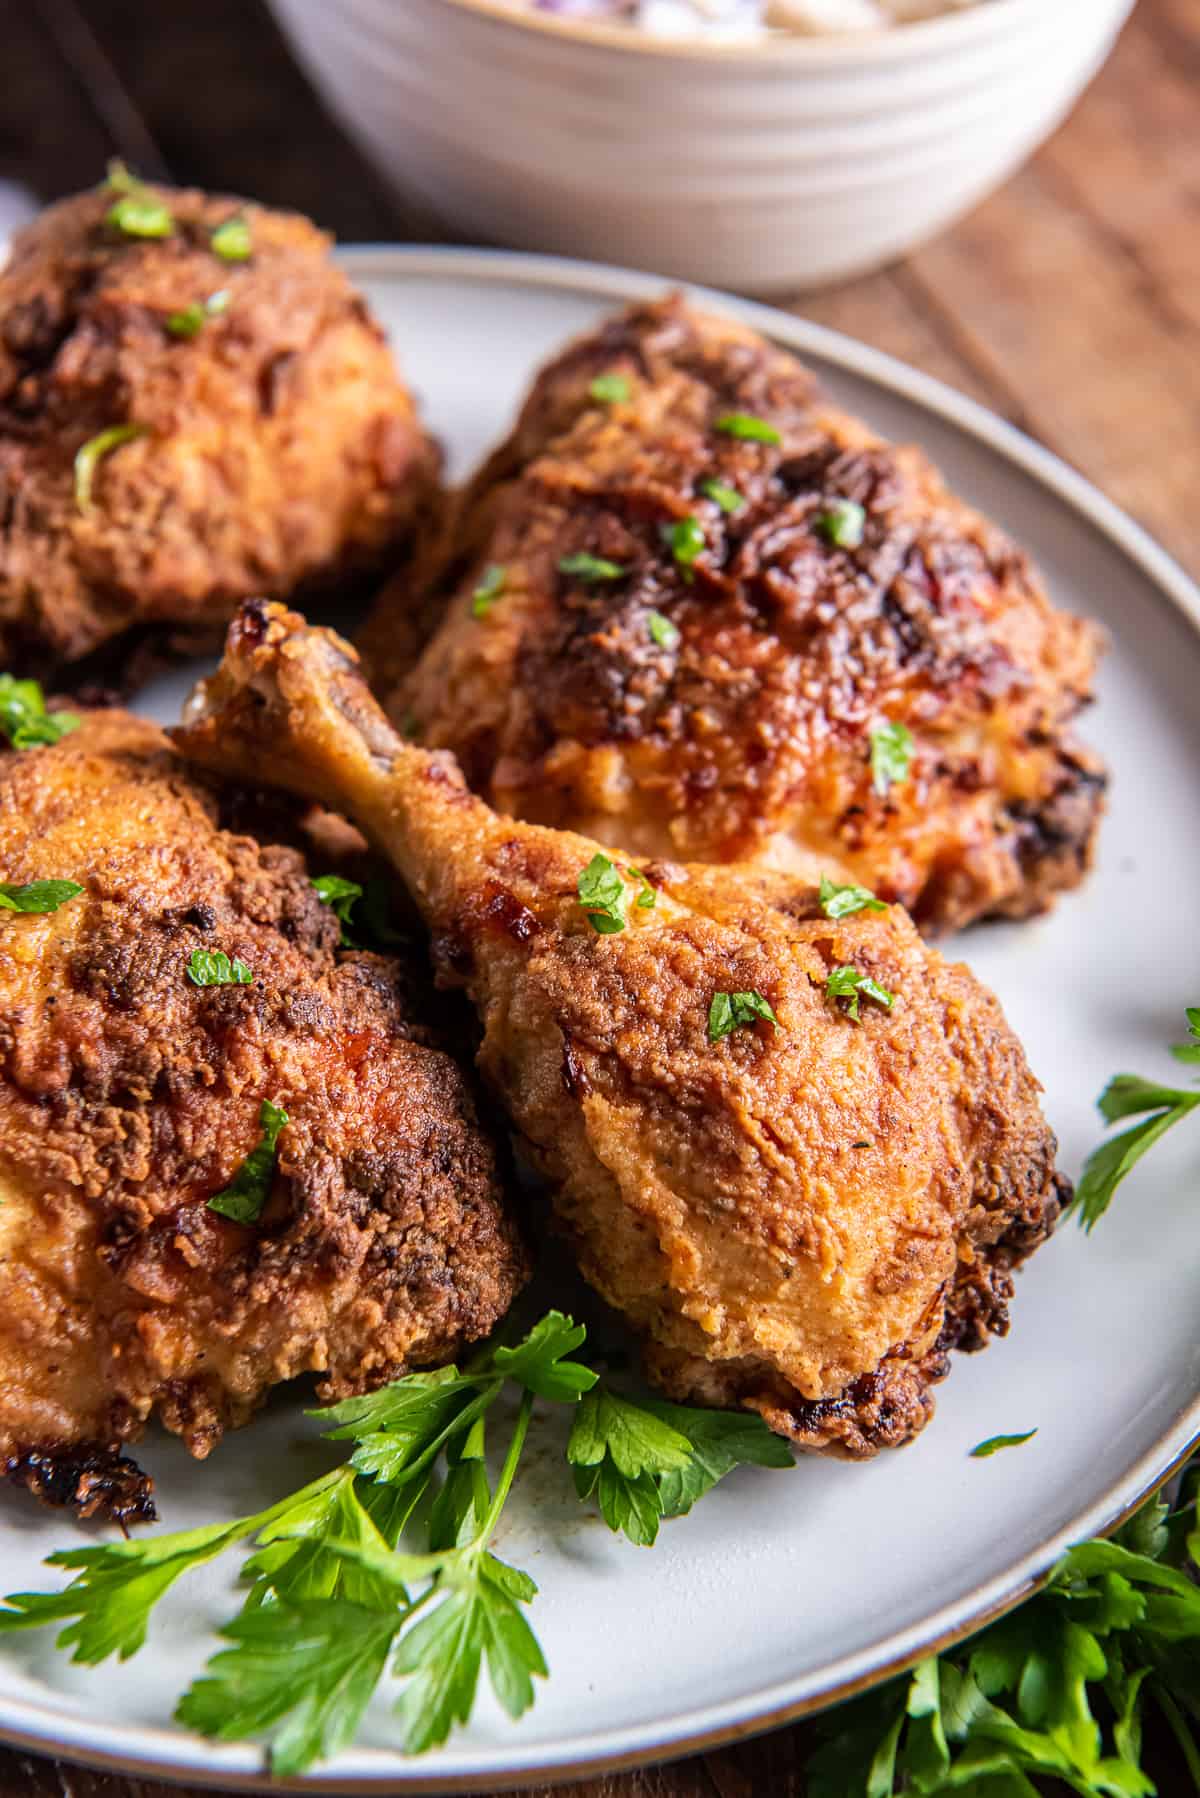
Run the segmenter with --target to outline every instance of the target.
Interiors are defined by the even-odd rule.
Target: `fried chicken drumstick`
[[[802,1446],[860,1456],[910,1438],[932,1413],[929,1385],[945,1372],[948,1346],[975,1347],[1004,1328],[1011,1267],[1046,1235],[1058,1208],[1053,1139],[1039,1111],[1036,1084],[994,998],[962,967],[945,964],[898,907],[831,920],[797,877],[732,867],[642,864],[602,935],[578,897],[579,874],[603,851],[584,837],[500,818],[468,791],[453,758],[402,742],[370,696],[349,646],[277,606],[248,605],[233,624],[221,670],[197,691],[179,739],[186,753],[217,770],[254,772],[345,812],[392,862],[427,920],[442,978],[466,986],[484,1028],[480,1060],[544,1176],[587,1278],[643,1335],[649,1373],[674,1397],[755,1409]],[[826,991],[835,968],[871,978],[894,999],[851,1006]],[[712,1041],[722,995],[759,1001],[753,1014]]]
[[[433,566],[386,589],[362,645],[390,715],[429,746],[453,748],[472,787],[505,813],[618,841],[633,855],[802,867],[813,854],[909,909],[924,930],[948,930],[984,916],[1022,917],[1044,909],[1088,869],[1104,791],[1103,765],[1073,738],[1072,718],[1090,697],[1099,639],[1093,626],[1055,610],[1022,552],[948,489],[918,448],[892,446],[830,403],[798,360],[739,324],[700,313],[676,298],[633,308],[572,345],[536,379],[513,433],[453,504]],[[885,773],[872,759],[872,734],[898,725],[911,734],[911,755]],[[414,671],[405,663],[413,623],[445,617]]]
[[[411,1004],[412,976],[401,959],[339,950],[339,922],[315,894],[301,854],[220,826],[231,803],[245,816],[250,802],[187,769],[155,726],[116,712],[93,714],[56,746],[0,755],[0,892],[55,878],[83,888],[51,911],[0,910],[0,1473],[46,1498],[128,1521],[153,1515],[149,1481],[121,1451],[154,1413],[203,1457],[226,1428],[245,1422],[275,1382],[315,1370],[329,1399],[355,1393],[416,1367],[439,1365],[491,1330],[525,1279],[525,1258],[505,1212],[493,1154],[460,1071]],[[232,1186],[263,1137],[264,1100],[287,1113],[258,1200],[218,1211],[207,1202]],[[190,972],[195,951],[241,964],[247,983],[197,986]]]

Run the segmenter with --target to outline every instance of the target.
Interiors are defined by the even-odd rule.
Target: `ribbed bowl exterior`
[[[559,29],[467,0],[270,0],[319,91],[380,168],[400,188],[473,238],[662,270],[667,275],[748,291],[771,292],[843,278],[879,264],[930,237],[1001,182],[1059,123],[1107,55],[1134,0],[992,0],[975,10],[859,41],[786,40],[750,49],[649,45],[634,32]]]

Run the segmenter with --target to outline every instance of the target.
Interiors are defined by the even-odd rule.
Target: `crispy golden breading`
[[[1053,1138],[1038,1108],[1038,1086],[992,995],[924,944],[901,907],[828,920],[810,878],[746,867],[641,863],[656,903],[638,907],[639,880],[628,880],[624,928],[598,935],[579,902],[576,882],[598,847],[587,838],[500,818],[469,793],[452,758],[403,744],[371,700],[349,647],[279,608],[248,605],[234,623],[220,672],[201,689],[180,740],[187,753],[227,773],[246,769],[343,810],[392,861],[429,922],[442,977],[467,987],[485,1030],[479,1060],[543,1172],[586,1277],[645,1337],[649,1372],[675,1397],[754,1408],[802,1446],[858,1456],[907,1439],[927,1420],[949,1346],[977,1347],[1005,1327],[1011,1268],[1048,1233],[1059,1208]],[[710,1005],[716,994],[761,994],[777,1015],[710,1041]],[[891,1009],[863,997],[858,1021],[826,989],[831,971],[849,965],[895,994]]]
[[[117,1451],[155,1414],[203,1457],[225,1429],[245,1422],[274,1383],[313,1370],[324,1398],[337,1398],[453,1357],[501,1317],[526,1276],[523,1253],[505,1212],[494,1159],[459,1068],[413,1011],[404,960],[339,950],[339,923],[314,892],[301,854],[218,826],[225,794],[184,767],[156,727],[118,712],[93,714],[57,747],[0,755],[0,877],[12,882],[68,878],[86,889],[52,914],[0,916],[0,1471],[56,1500],[125,1517],[146,1514],[149,1484]],[[207,1207],[258,1141],[264,1098],[287,1110],[269,1202],[257,1225],[234,1224]],[[254,983],[199,988],[187,974],[196,949],[242,958]]]
[[[536,381],[514,432],[452,505],[433,557],[385,592],[363,642],[372,674],[393,719],[459,756],[470,784],[502,812],[620,842],[632,855],[795,866],[812,854],[910,909],[923,929],[947,929],[986,915],[1022,916],[1042,910],[1087,870],[1105,782],[1101,764],[1072,737],[1071,720],[1090,695],[1099,636],[1092,626],[1054,610],[1023,554],[975,511],[950,494],[919,449],[893,447],[831,405],[805,367],[749,330],[671,301],[635,308],[568,348]],[[916,740],[909,778],[877,792],[870,763],[870,731],[887,720],[906,724]],[[733,413],[768,424],[779,443],[739,438],[718,426]],[[614,577],[564,573],[559,563],[582,552],[626,571]],[[472,598],[490,567],[503,569],[502,591],[481,618]],[[408,666],[411,629],[446,616],[414,670]],[[598,404],[589,387],[598,374],[618,377],[629,397]],[[840,531],[855,541],[831,542],[833,509],[846,500],[861,508]]]
[[[0,280],[0,661],[28,671],[79,660],[130,630],[191,646],[216,638],[238,601],[250,593],[284,594],[386,567],[436,489],[439,461],[365,302],[329,258],[330,240],[304,218],[193,190],[149,189],[171,211],[175,229],[164,239],[130,238],[104,220],[119,195],[103,186],[51,208],[16,238]],[[114,427],[134,423],[145,433],[112,449],[95,464],[91,508],[77,503],[73,464],[81,446]],[[248,223],[253,253],[244,261],[225,261],[210,248],[213,230],[236,215]],[[169,319],[221,295],[190,338],[171,334]]]

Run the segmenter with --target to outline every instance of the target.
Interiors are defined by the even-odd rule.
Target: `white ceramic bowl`
[[[738,46],[650,39],[635,28],[564,20],[490,0],[271,0],[309,74],[343,122],[395,184],[471,237],[629,264],[740,291],[777,291],[849,276],[898,255],[936,232],[1002,181],[1061,120],[1106,56],[1134,0],[987,0],[976,8],[857,39],[778,38]]]

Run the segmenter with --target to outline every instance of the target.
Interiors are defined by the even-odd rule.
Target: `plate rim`
[[[579,1757],[566,1758],[552,1747],[506,1755],[498,1766],[494,1749],[464,1755],[461,1772],[423,1773],[419,1760],[370,1772],[280,1778],[263,1771],[216,1764],[214,1755],[229,1751],[177,1728],[144,1724],[101,1724],[99,1740],[112,1739],[112,1748],[88,1744],[98,1719],[0,1693],[0,1743],[105,1771],[193,1784],[227,1792],[301,1792],[380,1797],[385,1792],[478,1793],[481,1778],[496,1792],[547,1779],[577,1780],[697,1753],[769,1730],[822,1710],[890,1677],[930,1652],[942,1652],[1022,1602],[1043,1583],[1053,1562],[1075,1540],[1112,1531],[1185,1461],[1200,1439],[1200,1390],[1134,1465],[1056,1532],[1002,1573],[871,1648],[844,1655],[817,1675],[779,1680],[748,1695],[631,1728],[613,1728],[579,1741]],[[1123,554],[1200,635],[1200,586],[1148,532],[1071,465],[985,406],[884,351],[771,305],[644,271],[553,256],[454,246],[373,243],[338,247],[335,260],[355,279],[420,279],[452,276],[469,284],[549,288],[629,303],[651,299],[673,289],[742,321],[802,356],[810,355],[901,396],[983,445],[1053,495]],[[119,1750],[120,1740],[145,1745],[141,1753]],[[797,1685],[815,1681],[820,1687],[797,1697]]]

